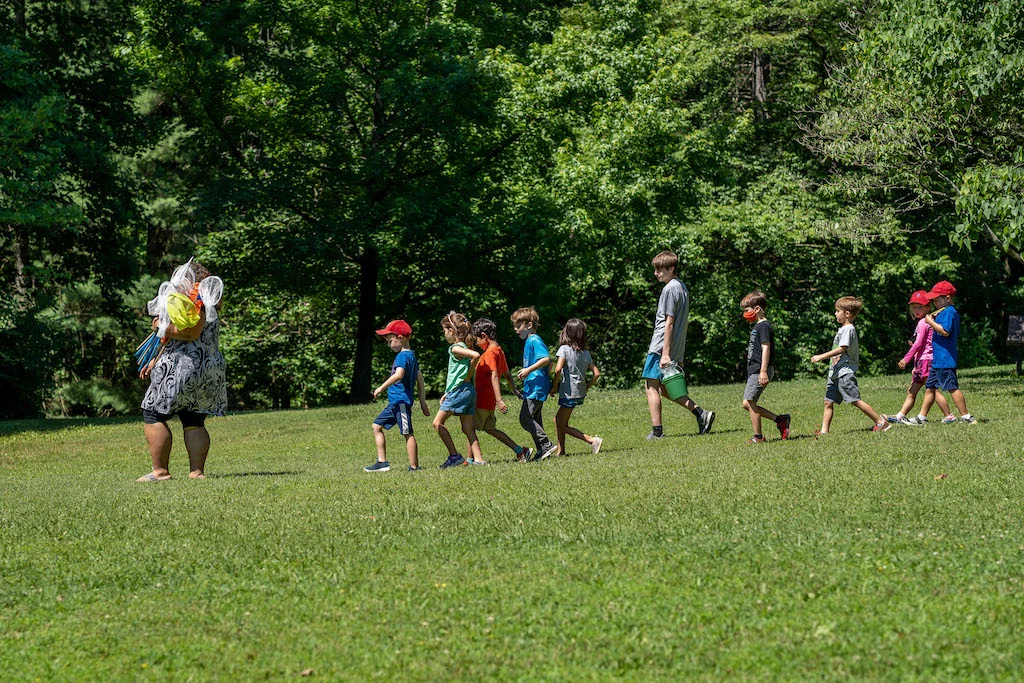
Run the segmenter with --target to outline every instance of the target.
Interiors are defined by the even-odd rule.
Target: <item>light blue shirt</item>
[[[547,398],[551,387],[551,382],[549,374],[549,368],[545,366],[530,373],[524,380],[523,389],[524,398],[543,401]],[[525,340],[523,359],[523,368],[529,367],[543,358],[550,358],[548,348],[537,334],[532,334]]]

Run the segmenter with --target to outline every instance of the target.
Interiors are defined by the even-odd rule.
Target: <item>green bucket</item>
[[[683,372],[678,373],[662,378],[662,383],[666,390],[668,397],[672,400],[677,400],[686,396],[688,392],[687,386]]]

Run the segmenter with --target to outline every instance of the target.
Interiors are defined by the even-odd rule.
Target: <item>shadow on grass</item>
[[[278,471],[276,472],[242,472],[219,474],[206,474],[207,478],[228,478],[251,477],[268,477],[294,475],[302,474],[304,471]]]

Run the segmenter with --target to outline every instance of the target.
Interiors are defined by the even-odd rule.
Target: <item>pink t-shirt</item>
[[[926,362],[930,363],[933,357],[932,346],[932,341],[933,329],[923,318],[918,321],[915,332],[915,338],[908,353],[904,356],[903,361],[909,363],[913,360],[915,363]]]

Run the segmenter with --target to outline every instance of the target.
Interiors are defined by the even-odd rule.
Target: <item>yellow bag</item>
[[[180,330],[188,329],[193,327],[199,323],[200,315],[198,308],[187,296],[175,292],[168,295],[167,300],[167,309],[168,315],[172,323]]]

